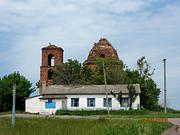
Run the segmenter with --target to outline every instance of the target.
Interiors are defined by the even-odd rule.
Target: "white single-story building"
[[[57,110],[61,109],[68,110],[98,110],[107,109],[107,105],[111,111],[112,110],[129,109],[129,99],[127,85],[107,85],[106,90],[104,85],[90,85],[76,86],[54,85],[50,85],[52,86],[47,86],[43,91],[42,95],[31,97],[26,99],[25,104],[25,111],[31,113],[50,114],[54,114]],[[132,105],[132,109],[138,109],[140,106],[140,93],[141,93],[139,84],[134,84],[135,90],[138,95],[135,101]],[[111,94],[111,90],[114,93],[119,93],[121,90],[122,94],[121,103],[119,103],[117,99]],[[106,99],[106,93],[108,93],[108,104],[107,104]]]

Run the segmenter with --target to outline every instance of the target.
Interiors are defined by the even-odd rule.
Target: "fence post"
[[[12,104],[13,102],[12,107],[12,128],[16,127],[15,126],[15,107],[16,101],[15,103],[16,97],[16,84],[13,84],[13,88],[12,95],[13,99]]]

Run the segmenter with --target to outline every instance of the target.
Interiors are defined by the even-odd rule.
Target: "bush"
[[[56,113],[56,115],[78,115],[83,116],[96,115],[100,115],[107,114],[107,110],[57,110]]]
[[[78,115],[82,116],[97,115],[105,115],[107,114],[107,110],[57,110],[56,113],[56,115]],[[149,113],[149,111],[144,109],[140,109],[142,110],[110,110],[110,115],[143,115]]]
[[[113,115],[144,115],[149,113],[150,111],[145,109],[141,109],[139,110],[116,110],[110,111],[110,114]]]

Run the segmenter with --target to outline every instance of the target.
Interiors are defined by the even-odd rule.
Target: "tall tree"
[[[132,70],[128,69],[125,70],[125,83],[128,84],[133,84],[137,83],[140,84],[141,92],[140,96],[141,106],[150,110],[154,110],[158,105],[159,96],[160,92],[160,90],[157,86],[157,85],[152,78],[153,72],[154,74],[154,68],[152,71],[150,66],[146,60],[144,56],[137,61],[137,69]]]
[[[151,109],[149,110],[154,110],[158,105],[159,96],[160,92],[160,90],[157,86],[157,85],[152,78],[152,76],[154,73],[155,69],[151,70],[151,66],[149,64],[146,60],[145,56],[141,58],[137,61],[137,69],[140,75],[141,81],[141,104],[146,108]]]
[[[82,83],[87,84],[93,84],[94,83],[92,77],[93,79],[93,75],[95,74],[89,67],[86,63],[83,63],[81,71],[82,77]]]
[[[12,108],[12,95],[13,83],[17,84],[16,85],[16,109],[19,110],[24,110],[25,108],[25,98],[28,97],[29,97],[30,93],[34,91],[36,89],[32,88],[32,84],[23,76],[19,74],[21,73],[16,72],[5,76],[0,79],[0,111],[10,111]]]
[[[141,57],[137,62],[137,69],[141,77],[145,79],[146,80],[150,78],[152,78],[150,77],[154,74],[154,70],[155,70],[154,68],[151,72],[151,66],[149,64],[146,60],[145,56]]]
[[[81,64],[76,60],[72,60],[70,59],[65,63],[57,66],[56,70],[54,71],[53,80],[55,84],[64,84],[68,85],[70,84],[74,84],[81,83],[78,81],[81,81]]]
[[[53,80],[54,84],[68,85],[85,84],[89,84],[91,81],[92,72],[86,64],[83,64],[83,65],[76,60],[71,60],[70,58],[67,62],[57,66],[56,67],[55,71],[54,69]]]
[[[103,71],[103,60],[104,62],[104,66],[106,74],[107,80],[107,84],[123,84],[124,80],[124,65],[122,61],[110,58],[99,58],[95,63],[97,67],[95,80],[94,82],[96,82],[98,84],[104,84]]]

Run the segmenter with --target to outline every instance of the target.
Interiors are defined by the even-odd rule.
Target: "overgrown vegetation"
[[[23,76],[19,74],[21,73],[16,72],[5,76],[1,78],[0,79],[0,112],[4,111],[8,111],[12,110],[12,95],[13,83],[17,84],[16,85],[16,109],[19,110],[24,110],[25,106],[25,98],[28,97],[29,97],[30,93],[34,91],[34,88],[32,88],[32,84]]]
[[[140,84],[141,92],[140,96],[141,100],[141,107],[151,110],[156,110],[159,108],[158,103],[159,98],[160,90],[155,82],[152,78],[153,73],[154,75],[154,70],[151,70],[151,68],[144,56],[137,61],[137,68],[135,69],[130,69],[124,65],[122,61],[118,61],[113,59],[105,58],[98,59],[95,63],[95,70],[91,70],[85,63],[83,64],[80,63],[76,60],[69,60],[65,63],[57,66],[56,71],[55,69],[53,78],[54,84],[69,85],[73,85],[80,84],[84,85],[91,84],[96,84],[100,85],[104,84],[103,69],[102,65],[103,67],[102,61],[104,61],[105,65],[106,76],[107,80],[107,84]],[[131,95],[132,99],[134,99],[135,95],[131,87]],[[131,104],[132,102],[133,100],[131,100]]]
[[[125,72],[125,79],[124,83],[131,84],[137,83],[140,84],[141,92],[140,96],[141,106],[147,109],[152,110],[157,110],[155,109],[159,108],[158,103],[159,98],[160,90],[155,82],[152,78],[152,76],[154,72],[154,70],[151,70],[151,68],[147,61],[146,60],[144,56],[137,61],[137,69],[129,70],[131,69],[126,69]]]
[[[0,127],[0,135],[23,135],[21,134],[28,135],[80,135],[158,135],[171,126],[171,124],[167,123],[163,123],[145,122],[138,120],[127,120],[129,121],[122,120],[108,119],[108,120],[103,118],[95,119],[70,119],[48,118],[17,118],[16,120],[16,124],[15,129],[11,129],[11,118],[1,118]]]
[[[69,59],[67,62],[60,65],[58,65],[56,66],[56,70],[54,70],[53,79],[54,84],[60,85],[58,84],[68,85],[85,84],[90,84],[92,80],[91,77],[92,79],[92,72],[88,66],[84,64],[79,63],[77,60],[73,60]]]
[[[93,84],[100,84],[100,85],[104,84],[104,80],[103,65],[103,61],[104,63],[104,68],[105,68],[107,84],[123,84],[124,82],[125,75],[124,72],[124,67],[125,69],[123,62],[120,60],[113,59],[107,58],[101,58],[97,59],[95,63],[96,67],[96,70],[92,71],[93,73]]]
[[[97,59],[96,63],[96,70],[94,71],[89,68],[89,66],[84,63],[82,64],[77,61],[78,60],[73,60],[69,59],[68,61],[60,65],[57,65],[55,71],[54,69],[53,80],[54,84],[68,85],[85,84],[83,85],[92,84],[104,84],[103,70],[102,65],[102,59]],[[106,73],[107,79],[107,83],[110,84],[122,84],[124,80],[123,64],[122,61],[118,61],[113,59],[104,59]]]

